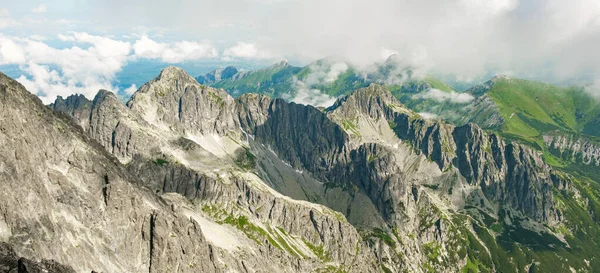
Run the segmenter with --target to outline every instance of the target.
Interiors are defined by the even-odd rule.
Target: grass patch
[[[170,162],[165,159],[163,159],[159,158],[159,159],[154,160],[154,163],[159,166],[163,166],[168,164]]]

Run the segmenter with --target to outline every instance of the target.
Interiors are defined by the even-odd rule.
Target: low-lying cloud
[[[330,59],[323,59],[312,63],[309,66],[310,72],[302,79],[304,83],[311,86],[331,83],[337,80],[339,76],[347,71],[349,67],[345,62],[341,61],[337,61]]]
[[[464,104],[470,102],[475,98],[471,94],[465,93],[461,93],[454,91],[446,92],[435,88],[431,88],[427,90],[417,94],[413,95],[413,98],[418,99],[431,99],[440,102],[449,101],[447,102],[460,103]]]
[[[294,78],[293,86],[292,87],[294,90],[293,94],[286,94],[282,96],[286,100],[301,104],[308,105],[312,105],[316,107],[327,107],[335,104],[336,98],[323,93],[318,89],[312,87],[306,83],[296,78]]]
[[[422,112],[418,113],[418,114],[425,119],[431,120],[433,119],[437,119],[438,117],[438,115],[433,113],[425,112]]]

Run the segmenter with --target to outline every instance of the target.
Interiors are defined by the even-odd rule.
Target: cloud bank
[[[431,99],[440,102],[448,101],[454,103],[458,103],[465,104],[470,102],[475,98],[471,94],[465,93],[461,93],[454,91],[447,92],[433,88],[431,88],[423,92],[413,95],[413,98],[418,99]]]
[[[325,56],[338,56],[355,65],[367,65],[382,58],[382,49],[399,54],[405,60],[419,60],[414,64],[422,67],[429,73],[441,73],[453,75],[457,80],[471,81],[481,76],[510,72],[521,77],[558,80],[600,75],[600,51],[594,49],[600,42],[600,2],[596,0],[491,0],[487,1],[477,0],[380,0],[374,1],[340,0],[323,1],[319,0],[253,1],[248,0],[200,1],[184,1],[177,5],[157,0],[134,0],[125,2],[108,0],[91,4],[99,11],[93,15],[98,22],[120,28],[130,25],[149,25],[179,30],[189,36],[198,35],[213,40],[258,42],[268,51],[291,60],[299,60],[307,63]]]
[[[579,83],[600,79],[600,51],[595,48],[600,42],[600,1],[594,0],[421,0],[377,0],[373,1],[345,0],[267,0],[179,1],[175,4],[160,0],[134,0],[76,1],[69,4],[54,3],[43,13],[33,13],[32,10],[42,10],[38,1],[5,2],[0,10],[0,28],[5,36],[12,35],[12,44],[4,41],[0,50],[18,52],[11,56],[3,54],[3,62],[27,66],[30,53],[14,49],[29,43],[21,41],[32,35],[55,37],[60,33],[91,33],[106,37],[146,33],[134,41],[129,41],[132,53],[136,58],[148,58],[173,63],[189,60],[199,60],[216,56],[226,60],[237,58],[247,60],[259,59],[265,56],[280,56],[300,65],[327,56],[335,56],[352,66],[363,67],[395,54],[415,71],[439,75],[462,82],[475,83],[493,74],[507,74],[519,77],[555,82]],[[120,59],[112,55],[111,62],[119,64]],[[160,40],[148,33],[165,35]],[[41,64],[53,71],[53,65]],[[66,49],[78,52],[75,46]],[[84,52],[89,50],[85,47],[77,47]],[[87,52],[95,56],[99,52]]]
[[[17,79],[31,92],[38,95],[44,103],[50,103],[58,96],[66,96],[76,93],[82,94],[89,98],[93,97],[99,89],[106,89],[118,92],[119,88],[115,84],[115,75],[129,62],[141,59],[157,60],[168,63],[176,63],[207,58],[213,58],[218,56],[217,49],[208,42],[180,41],[171,43],[157,42],[144,35],[134,42],[118,40],[107,37],[78,32],[65,35],[57,35],[60,41],[72,43],[71,47],[60,48],[51,46],[43,41],[34,37],[23,38],[4,36],[0,35],[0,65],[18,65],[23,74]],[[136,90],[134,85],[123,91],[128,94]]]

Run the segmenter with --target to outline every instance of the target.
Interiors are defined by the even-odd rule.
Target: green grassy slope
[[[228,79],[212,84],[213,87],[218,88],[222,88],[237,96],[251,92],[265,94],[274,97],[279,97],[283,94],[289,92],[292,88],[293,80],[292,82],[293,76],[301,70],[301,68],[288,65],[287,63],[282,63],[259,70],[246,72],[246,74],[238,79]]]
[[[288,97],[294,94],[297,88],[294,83],[294,78],[307,84],[306,88],[318,89],[323,93],[333,97],[347,95],[357,89],[365,87],[372,83],[384,82],[387,78],[396,76],[390,74],[395,70],[388,64],[379,68],[378,72],[371,75],[364,75],[351,65],[332,82],[326,82],[322,79],[314,80],[315,73],[328,73],[335,62],[325,58],[314,62],[302,68],[296,67],[281,63],[263,69],[247,72],[236,79],[227,79],[212,84],[213,87],[222,88],[235,96],[251,92],[264,94],[273,97]],[[454,91],[451,87],[441,81],[430,76],[417,79],[409,79],[401,85],[389,85],[390,89],[397,98],[411,108],[426,112],[432,107],[438,107],[439,102],[428,99],[413,99],[414,94],[433,88],[448,92]]]
[[[566,88],[550,85],[545,83],[516,79],[505,78],[497,80],[493,86],[486,92],[498,106],[501,115],[506,122],[500,130],[506,134],[520,138],[534,138],[551,131],[558,130],[576,133],[593,133],[595,126],[590,126],[600,115],[600,103],[584,92],[581,88],[573,87]]]

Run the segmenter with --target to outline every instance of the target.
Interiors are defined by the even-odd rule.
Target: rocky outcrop
[[[246,130],[253,134],[258,142],[273,148],[280,157],[297,169],[307,169],[320,178],[324,178],[325,173],[335,165],[335,156],[343,151],[347,136],[336,124],[331,121],[320,111],[314,107],[285,102],[283,99],[275,99],[270,104],[268,110],[268,117],[263,124]]]
[[[456,113],[449,113],[448,120],[452,121],[453,123],[463,125],[469,123],[477,124],[486,129],[499,129],[501,125],[505,123],[504,119],[500,114],[497,104],[492,100],[488,94],[483,94],[478,97],[469,104],[465,106]]]
[[[543,136],[544,143],[550,150],[561,158],[567,160],[569,160],[587,165],[600,166],[600,145],[588,138],[584,137],[580,137],[573,135],[568,135],[556,133],[551,133]]]
[[[234,99],[224,91],[199,85],[197,81],[186,73],[181,68],[170,67],[163,69],[157,78],[145,84],[135,93],[127,104],[132,111],[140,113],[144,120],[155,126],[182,134],[190,133],[205,134],[210,134],[214,133],[224,135],[230,130],[239,128],[234,119]]]
[[[54,103],[48,105],[56,112],[64,113],[68,115],[73,117],[77,121],[82,123],[78,124],[83,128],[89,127],[88,121],[92,106],[92,102],[83,95],[79,94],[70,96],[65,99],[60,96],[58,96]]]
[[[16,254],[11,245],[0,241],[0,272],[15,273],[75,273],[76,271],[71,267],[60,264],[53,260],[47,260],[43,259],[39,262],[33,261],[23,257],[20,257]]]

